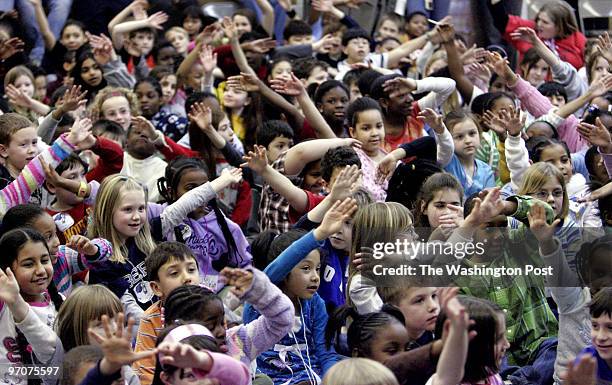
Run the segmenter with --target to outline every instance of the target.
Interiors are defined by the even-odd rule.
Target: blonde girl
[[[156,233],[163,234],[171,233],[173,228],[187,218],[188,214],[197,208],[206,205],[219,192],[231,184],[240,182],[242,176],[241,169],[225,170],[219,178],[205,183],[186,192],[171,205],[147,204],[148,191],[132,177],[117,175],[107,177],[100,187],[94,209],[93,220],[88,229],[88,234],[94,238],[98,237],[108,239],[113,247],[113,253],[108,261],[98,263],[95,268],[90,269],[89,283],[101,283],[108,287],[121,299],[127,313],[138,319],[149,306],[153,304],[154,295],[146,279],[145,259],[155,247],[149,222],[151,222]]]
[[[111,327],[112,331],[116,330],[122,326],[116,324],[123,321],[119,315],[123,310],[121,302],[113,292],[103,285],[94,284],[81,287],[75,290],[61,306],[56,320],[55,329],[63,344],[64,350],[67,352],[76,347],[86,345],[99,345],[98,341],[88,334],[89,329],[101,335],[105,334],[103,316],[105,316],[106,325]],[[130,384],[139,379],[127,364],[121,369],[122,379],[126,380],[119,382]]]
[[[102,316],[107,315],[112,321],[122,310],[122,305],[120,300],[113,292],[103,285],[95,284],[80,287],[75,290],[62,305],[59,310],[55,325],[55,329],[63,344],[65,352],[75,347],[85,345],[93,344],[89,338],[87,332],[88,328],[98,329],[102,324]]]
[[[9,105],[13,111],[34,121],[39,117],[48,113],[50,109],[47,105],[34,99],[35,87],[35,79],[32,71],[25,66],[22,65],[11,68],[4,77],[4,85],[5,93],[9,99]]]
[[[130,90],[126,88],[114,87],[106,87],[98,92],[91,106],[90,105],[92,121],[96,121],[99,119],[106,119],[117,123],[127,132],[133,118],[140,115],[140,104],[136,95]]]
[[[145,279],[146,275],[144,260],[155,248],[155,244],[151,236],[149,224],[147,217],[147,190],[133,178],[120,175],[114,175],[106,178],[100,187],[94,209],[93,220],[88,229],[88,234],[93,237],[107,238],[113,246],[113,253],[108,261],[100,263],[94,268],[90,269],[89,283],[93,284],[100,283],[111,289],[117,296],[121,298],[125,306],[132,309],[131,313],[138,313],[138,306],[144,310],[153,303],[153,293]]]
[[[184,29],[180,27],[172,27],[165,33],[165,37],[172,45],[176,50],[178,54],[182,56],[186,56],[187,54],[189,43],[190,41],[188,32]]]
[[[555,219],[560,219],[561,223],[555,232],[555,236],[559,239],[562,248],[565,252],[570,267],[575,271],[576,267],[575,258],[576,254],[580,247],[581,233],[580,229],[569,213],[569,200],[567,188],[563,173],[555,166],[546,162],[539,162],[530,166],[525,173],[523,177],[523,181],[518,191],[518,195],[526,195],[547,203],[551,206]],[[510,218],[510,228],[518,228],[520,224],[518,220]]]
[[[396,202],[375,202],[359,209],[353,219],[352,242],[350,257],[348,286],[348,303],[356,308],[360,315],[381,310],[383,303],[377,292],[376,285],[362,276],[354,266],[356,259],[360,258],[362,247],[371,248],[378,242],[393,242],[403,234],[413,234],[414,230],[412,216],[409,210],[401,204]]]
[[[322,385],[399,385],[395,375],[386,367],[380,363],[370,359],[364,358],[350,358],[339,362],[330,369],[323,379]]]

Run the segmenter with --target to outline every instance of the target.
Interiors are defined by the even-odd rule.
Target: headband
[[[176,343],[181,341],[189,337],[194,336],[206,336],[215,339],[210,330],[202,325],[198,324],[189,324],[187,325],[182,325],[174,329],[165,337],[163,341],[166,342]]]

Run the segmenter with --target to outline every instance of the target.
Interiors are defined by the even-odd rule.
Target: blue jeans
[[[26,37],[30,40],[34,42],[34,46],[30,53],[30,60],[39,64],[41,63],[45,52],[45,44],[36,19],[33,5],[27,0],[15,0],[16,8],[19,13],[23,26]],[[43,0],[49,12],[47,16],[49,26],[55,38],[59,40],[61,31],[65,24],[70,12],[72,4],[72,0]]]
[[[500,373],[504,380],[510,380],[513,385],[525,385],[529,384],[540,385],[553,385],[554,364],[556,357],[558,339],[553,337],[546,340],[541,343],[536,352],[535,359],[528,365],[522,367],[514,366],[508,366],[506,359],[502,362]]]

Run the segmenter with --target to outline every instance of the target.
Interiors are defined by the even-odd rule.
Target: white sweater
[[[124,152],[123,168],[119,174],[133,177],[147,188],[149,202],[159,202],[162,198],[157,187],[157,181],[159,178],[164,176],[167,163],[163,160],[155,155],[149,157],[143,160],[136,159],[127,153],[129,152]]]

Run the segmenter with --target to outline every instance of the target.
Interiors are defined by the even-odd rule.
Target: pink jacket
[[[520,77],[516,84],[510,87],[514,92],[521,102],[521,105],[532,115],[536,118],[549,113],[554,107],[547,97],[543,96],[538,90],[529,83]],[[566,142],[571,152],[578,152],[589,145],[581,138],[576,129],[580,121],[573,115],[571,115],[560,122],[557,129],[560,139]],[[557,119],[562,119],[553,113]]]
[[[211,370],[208,372],[194,368],[194,373],[203,378],[219,380],[220,385],[248,385],[250,382],[250,371],[245,364],[224,354],[209,352],[213,362]]]

